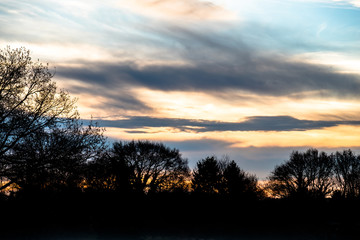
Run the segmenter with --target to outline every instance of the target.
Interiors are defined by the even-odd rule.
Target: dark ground
[[[112,194],[82,194],[51,194],[21,197],[1,201],[1,234],[0,239],[163,239],[177,239],[181,240],[196,239],[255,239],[360,239],[360,202],[347,200],[296,201],[284,200],[271,200],[253,201],[229,200],[213,197],[181,195],[127,196]]]

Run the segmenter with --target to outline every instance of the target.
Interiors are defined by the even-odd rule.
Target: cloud
[[[137,99],[134,95],[129,92],[127,88],[120,87],[113,89],[100,86],[92,86],[89,84],[85,84],[81,86],[70,86],[70,93],[79,96],[84,96],[84,100],[86,101],[86,105],[91,105],[91,108],[98,109],[97,113],[91,113],[94,117],[99,116],[100,111],[106,108],[106,113],[101,113],[107,115],[112,112],[112,113],[116,112],[118,114],[125,114],[134,111],[148,113],[152,111],[152,107],[148,105]]]
[[[95,62],[83,62],[83,68],[65,68],[58,72],[61,76],[113,88],[119,83],[133,86],[168,91],[186,91],[225,92],[229,89],[244,91],[271,96],[289,96],[294,95],[299,96],[304,92],[312,91],[322,96],[351,97],[357,97],[360,90],[360,75],[341,73],[336,69],[326,65],[307,63],[295,58],[274,52],[268,53],[260,49],[255,43],[251,45],[243,40],[246,33],[231,33],[215,31],[208,28],[195,28],[172,25],[158,26],[155,30],[149,26],[145,27],[144,32],[158,36],[157,40],[148,40],[149,47],[158,46],[162,49],[155,47],[152,59],[161,59],[160,63],[148,65],[134,60],[121,61],[121,55],[119,61],[111,63]],[[184,64],[163,64],[167,61],[170,62],[175,59]]]
[[[98,87],[121,91],[122,87],[143,87],[157,90],[172,91],[202,91],[222,94],[231,89],[271,96],[300,96],[304,92],[312,91],[320,95],[343,96],[357,97],[360,90],[360,81],[358,75],[343,74],[327,66],[296,61],[284,55],[262,52],[256,40],[251,44],[246,44],[244,39],[252,39],[248,35],[263,33],[266,28],[249,23],[245,30],[242,24],[237,31],[222,23],[223,28],[214,30],[212,24],[204,26],[176,24],[180,21],[164,24],[149,24],[140,20],[132,21],[123,27],[119,27],[122,22],[111,16],[111,21],[105,17],[107,25],[99,27],[101,11],[91,19],[94,7],[102,5],[97,1],[92,1],[80,16],[75,16],[75,10],[65,15],[66,8],[54,9],[49,2],[43,7],[40,0],[32,4],[23,2],[18,6],[10,1],[5,1],[0,7],[6,14],[1,24],[0,34],[6,41],[16,39],[30,39],[34,42],[53,42],[48,47],[41,43],[38,48],[47,49],[53,48],[54,40],[58,47],[50,53],[68,62],[77,62],[82,67],[63,67],[57,69],[57,76],[93,84]],[[184,1],[174,0],[148,0],[134,2],[145,11],[149,8],[158,13],[171,14],[171,6],[180,11],[180,15],[197,15],[198,11],[207,13],[210,17],[221,11],[221,7],[204,1],[188,0]],[[285,34],[267,28],[266,36],[285,36],[294,34]],[[22,13],[18,16],[14,13],[7,13],[7,5]],[[14,26],[25,26],[28,30],[36,27],[42,31],[25,31]],[[150,59],[158,64],[146,65],[142,59]],[[183,63],[180,65],[163,64],[176,61]],[[23,13],[28,5],[33,13]],[[123,12],[117,10],[113,15],[122,16]],[[107,6],[111,6],[111,0],[102,6],[108,10]],[[112,39],[103,39],[111,33]],[[9,23],[8,18],[14,20],[15,24]],[[108,41],[110,46],[102,48]],[[77,9],[79,3],[75,3],[74,9]],[[281,37],[273,37],[275,42]],[[104,91],[105,99],[109,91]],[[83,57],[89,58],[87,63]],[[35,15],[31,21],[31,14]],[[71,46],[64,44],[71,42]],[[96,45],[99,41],[102,45]]]
[[[183,131],[198,133],[220,131],[301,131],[331,127],[342,125],[360,125],[360,121],[323,121],[301,120],[288,116],[255,116],[246,118],[245,121],[237,122],[227,122],[203,120],[184,119],[164,118],[160,118],[136,116],[118,120],[97,120],[100,125],[104,127],[119,128],[128,129],[129,133],[133,133],[133,129],[160,128],[174,128]]]
[[[239,90],[271,96],[289,96],[293,95],[299,97],[302,93],[310,91],[314,92],[317,97],[325,96],[348,97],[357,98],[360,91],[360,78],[356,75],[339,73],[330,68],[319,65],[288,61],[284,59],[254,58],[248,62],[223,64],[201,64],[189,66],[155,66],[139,67],[132,63],[106,64],[89,64],[81,68],[62,68],[58,75],[65,78],[75,79],[86,83],[113,89],[124,85],[136,87],[143,87],[156,90],[171,91],[198,91],[211,92],[231,90]]]
[[[356,7],[360,7],[360,1],[358,0],[331,0],[334,2],[339,2],[337,3],[341,2],[339,3],[343,2],[351,5]]]
[[[77,7],[76,10],[73,8],[64,8],[64,3],[60,4],[56,1],[47,1],[37,0],[29,2],[29,1],[20,0],[16,2],[5,0],[0,3],[0,25],[1,23],[0,33],[1,39],[5,39],[11,42],[16,41],[39,43],[44,43],[44,41],[55,43],[60,43],[69,42],[73,43],[82,41],[77,37],[80,36],[79,31],[83,32],[83,38],[89,36],[84,31],[85,25],[79,16],[73,16],[72,13],[78,12],[76,13],[82,12],[84,8]],[[69,9],[72,9],[71,13]]]
[[[188,0],[133,0],[125,3],[119,3],[118,6],[127,8],[139,14],[159,19],[172,20],[181,20],[186,22],[191,21],[197,20],[204,21],[216,21],[231,20],[235,19],[235,14],[225,9],[220,6],[214,4],[210,1]]]

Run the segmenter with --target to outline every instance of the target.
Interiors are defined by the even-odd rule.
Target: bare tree
[[[337,183],[338,190],[341,196],[347,198],[354,198],[360,196],[360,156],[356,156],[349,148],[349,150],[345,150],[341,153],[342,152],[336,152],[332,157],[335,163],[335,175]]]
[[[332,192],[333,182],[333,173],[334,165],[332,159],[323,152],[319,154],[318,150],[314,149],[310,149],[303,153],[295,151],[291,154],[289,161],[275,167],[269,178],[269,182],[268,186],[274,196],[283,197],[293,197],[297,198],[310,197],[314,197],[323,198]]]
[[[7,48],[0,50],[0,154],[1,180],[7,183],[0,187],[0,190],[4,189],[13,183],[13,179],[8,179],[9,168],[14,169],[24,158],[20,160],[13,158],[14,153],[19,154],[19,144],[25,149],[27,142],[34,147],[35,142],[28,142],[29,138],[38,139],[52,138],[58,133],[62,127],[68,124],[72,121],[78,121],[79,117],[74,101],[64,90],[58,90],[54,81],[52,81],[54,74],[50,72],[48,66],[38,62],[33,62],[30,56],[30,52],[24,48],[15,49]],[[45,136],[49,134],[50,132],[52,136]],[[24,157],[29,157],[24,153]],[[56,131],[52,132],[55,128]]]
[[[66,190],[79,190],[84,179],[85,170],[89,161],[94,161],[101,156],[105,149],[105,139],[102,135],[102,129],[92,124],[85,128],[77,119],[73,119],[60,127],[45,129],[40,129],[28,135],[18,142],[7,154],[3,156],[3,161],[1,162],[2,176],[7,178],[10,182],[15,184],[18,188],[24,192],[38,191],[43,190],[59,191]]]
[[[189,171],[186,159],[182,158],[181,155],[177,149],[170,149],[161,143],[157,143],[146,141],[132,141],[127,143],[119,142],[114,143],[113,150],[113,163],[119,162],[118,163],[124,162],[131,170],[130,181],[133,189],[138,192],[148,192],[171,191],[182,185],[188,176],[189,175]]]
[[[304,154],[304,158],[307,165],[309,169],[309,173],[308,180],[310,183],[308,188],[312,196],[316,198],[324,198],[328,196],[332,193],[335,184],[334,177],[334,163],[333,159],[324,152],[319,152],[315,149],[308,149]]]
[[[77,118],[78,114],[75,107],[75,100],[71,99],[65,91],[57,91],[56,83],[51,80],[53,75],[49,70],[47,65],[45,66],[39,62],[33,62],[30,56],[30,52],[23,48],[13,50],[8,47],[0,51],[0,157],[17,144],[24,137],[42,128],[58,123],[67,118]]]

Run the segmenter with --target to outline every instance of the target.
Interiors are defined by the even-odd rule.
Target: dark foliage
[[[216,194],[220,192],[221,185],[222,179],[221,169],[219,163],[215,157],[208,157],[198,162],[194,171],[193,172],[192,188],[195,193]]]
[[[193,173],[192,186],[193,191],[197,194],[214,195],[218,195],[226,198],[235,199],[256,199],[262,195],[262,193],[259,187],[256,176],[247,173],[238,167],[235,161],[219,160],[214,156],[198,161]]]
[[[97,160],[89,162],[86,168],[86,185],[85,192],[96,192],[100,193],[113,192],[127,194],[131,193],[131,186],[130,182],[131,170],[123,161],[118,162],[111,158],[110,157],[108,152],[107,154]]]
[[[258,186],[258,181],[255,175],[248,174],[243,170],[239,168],[235,161],[231,161],[225,165],[225,169],[223,171],[222,176],[223,174],[222,181],[222,187],[221,187],[223,194],[230,196],[230,198],[243,199],[256,199],[262,196],[262,193]]]

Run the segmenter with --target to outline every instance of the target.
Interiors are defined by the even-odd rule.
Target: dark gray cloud
[[[357,97],[360,90],[360,80],[358,76],[354,75],[338,73],[329,68],[308,64],[283,61],[276,59],[272,60],[263,58],[256,60],[244,66],[240,65],[235,67],[230,65],[205,65],[176,67],[164,66],[155,66],[140,68],[130,65],[112,65],[98,64],[96,68],[91,67],[78,68],[74,69],[68,68],[57,73],[61,76],[74,79],[111,89],[121,89],[122,86],[140,86],[158,90],[177,90],[188,91],[192,90],[201,91],[225,91],[229,89],[250,91],[254,93],[274,96],[295,95],[307,91],[318,91],[328,95],[346,97],[346,96]]]
[[[93,103],[92,107],[103,109],[107,108],[110,112],[115,110],[117,113],[121,112],[125,112],[128,110],[133,110],[145,112],[151,112],[152,108],[136,98],[136,97],[129,93],[126,89],[118,88],[114,91],[112,88],[108,89],[103,86],[93,85],[88,87],[82,86],[74,86],[69,89],[71,94],[81,94],[85,93],[90,94],[94,96],[98,96],[105,97],[103,101],[99,101],[95,103]]]
[[[288,116],[260,116],[250,117],[241,122],[224,122],[218,121],[198,120],[184,119],[164,118],[142,117],[137,116],[133,117],[129,117],[125,119],[117,120],[96,120],[102,127],[111,127],[127,129],[132,133],[134,129],[145,128],[170,127],[178,129],[182,131],[204,132],[221,131],[302,131],[314,129],[318,129],[340,125],[360,125],[360,121],[323,121],[301,120]]]

